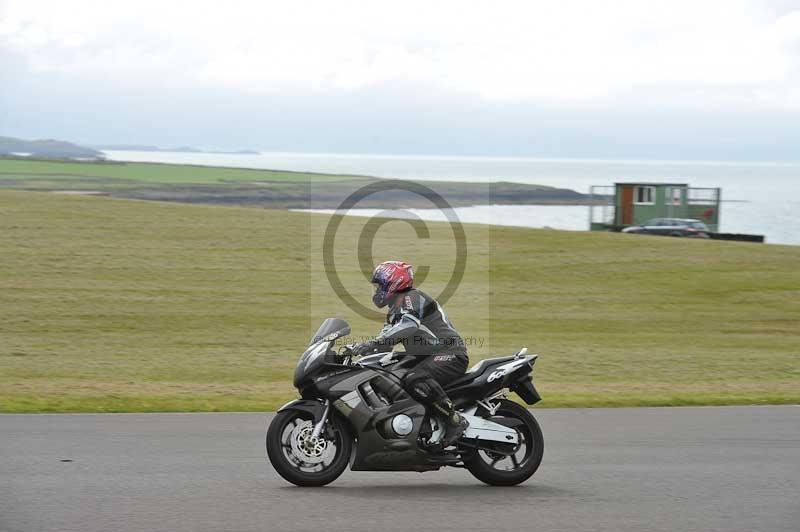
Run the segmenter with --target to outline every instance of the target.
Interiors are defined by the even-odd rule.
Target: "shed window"
[[[665,196],[665,204],[678,206],[682,204],[682,189],[678,187],[668,188],[668,192]]]
[[[636,186],[635,189],[635,204],[654,204],[655,192],[655,187],[649,186]]]

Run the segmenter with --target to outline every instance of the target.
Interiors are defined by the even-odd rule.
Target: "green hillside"
[[[129,180],[134,182],[168,184],[208,184],[243,181],[260,181],[299,182],[339,180],[349,177],[314,173],[188,165],[134,162],[120,162],[104,161],[84,162],[61,160],[56,161],[0,158],[0,179],[31,180],[60,180],[65,181],[90,178],[110,180]]]
[[[391,189],[391,183],[373,177],[175,164],[99,161],[89,162],[44,160],[0,157],[0,189],[8,189],[101,195],[119,198],[283,209],[337,209],[348,196],[365,186],[383,184],[390,186],[390,190],[372,192],[358,203],[359,208],[432,208],[429,199],[406,189]],[[433,189],[453,206],[496,204],[588,204],[595,200],[573,190],[531,184],[503,182],[479,183],[448,181],[426,181],[424,186]]]
[[[375,333],[380,325],[357,316],[330,292],[318,244],[328,217],[283,211],[136,201],[0,190],[0,412],[65,411],[271,410],[293,396],[290,373],[318,319],[332,314],[350,320],[355,335]],[[471,361],[492,354],[509,354],[524,345],[541,355],[535,374],[546,406],[800,403],[800,247],[479,226],[468,226],[467,272],[459,289],[445,307],[457,327],[472,340]],[[418,240],[409,224],[394,221],[378,229],[373,252],[376,261],[396,256],[431,268],[421,288],[437,295],[449,277],[454,251],[450,227],[431,223],[430,239]],[[336,267],[344,284],[357,299],[368,303],[371,288],[358,270],[354,256],[364,219],[346,219],[337,238]]]

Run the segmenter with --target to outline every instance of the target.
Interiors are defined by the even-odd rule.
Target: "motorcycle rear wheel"
[[[511,418],[521,422],[516,428],[518,433],[519,443],[512,454],[508,456],[481,450],[477,451],[469,460],[465,461],[465,465],[472,475],[486,484],[497,486],[510,486],[520,484],[532,476],[537,470],[543,457],[544,443],[541,429],[533,415],[525,408],[511,401],[503,400],[495,415],[488,419],[499,417]]]
[[[311,437],[313,430],[313,420],[307,412],[295,411],[285,411],[277,413],[268,427],[266,438],[266,448],[269,461],[281,477],[297,486],[308,487],[316,487],[323,486],[338,478],[347,467],[352,449],[352,438],[347,430],[336,422],[335,416],[329,417],[327,429],[316,440]]]

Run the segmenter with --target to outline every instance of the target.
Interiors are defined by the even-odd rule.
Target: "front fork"
[[[330,411],[330,400],[326,398],[325,403],[325,407],[322,415],[317,423],[315,425],[311,437],[314,440],[318,438],[324,429],[328,419]]]

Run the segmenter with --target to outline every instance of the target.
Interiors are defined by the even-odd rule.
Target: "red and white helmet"
[[[373,299],[374,304],[379,308],[386,306],[396,294],[412,288],[414,275],[412,266],[402,261],[387,261],[379,264],[375,269],[372,276],[371,282],[377,285]]]

